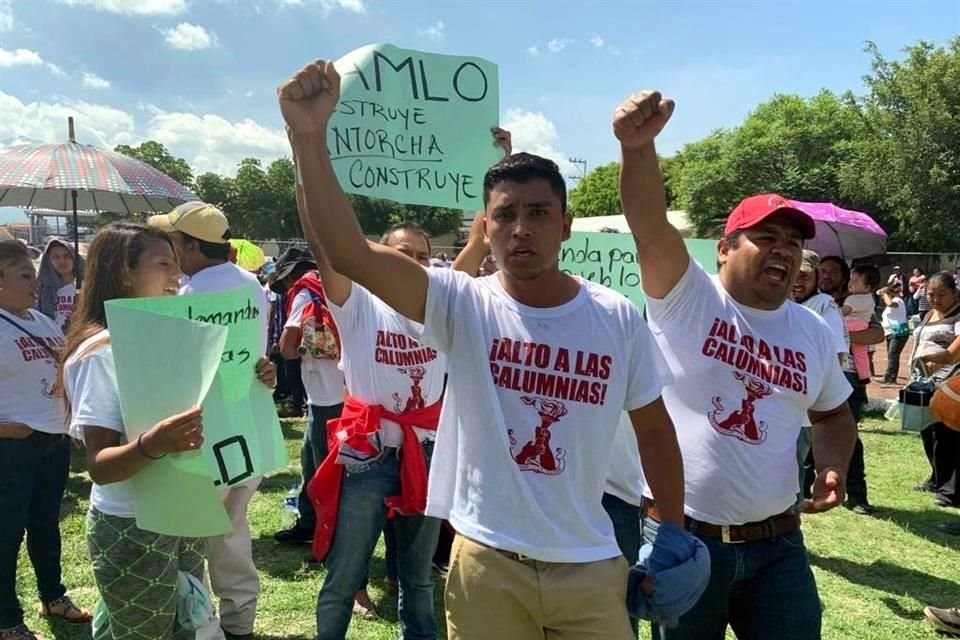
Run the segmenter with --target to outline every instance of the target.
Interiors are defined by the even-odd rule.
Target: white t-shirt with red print
[[[54,322],[66,333],[69,320],[74,311],[76,296],[76,287],[74,282],[71,282],[58,288],[55,306],[55,313]]]
[[[335,305],[328,297],[327,304],[338,328],[341,344],[341,365],[349,394],[364,403],[382,406],[389,411],[397,414],[430,406],[439,401],[443,394],[447,363],[446,357],[435,349],[419,343],[420,326],[409,321],[355,282],[349,296],[342,306]],[[403,441],[403,430],[396,422],[384,418],[380,433],[381,447],[399,447]],[[414,428],[419,440],[433,440],[436,434],[433,430]]]
[[[0,421],[25,424],[34,430],[52,434],[62,434],[66,432],[63,396],[61,391],[56,388],[57,362],[44,345],[56,353],[61,353],[64,346],[64,337],[62,331],[50,318],[35,310],[28,310],[29,318],[24,318],[0,309],[1,314],[34,336],[29,336],[5,319],[0,319]]]
[[[838,362],[836,337],[822,318],[800,305],[787,301],[775,310],[761,310],[738,304],[724,289],[717,276],[709,276],[692,258],[686,273],[664,299],[647,298],[647,313],[653,333],[674,373],[675,382],[664,390],[664,400],[673,420],[683,456],[686,487],[686,514],[694,519],[720,525],[733,525],[759,521],[782,512],[795,503],[798,484],[796,441],[808,410],[827,411],[843,405],[851,391]]]
[[[449,355],[449,381],[430,475],[427,514],[448,520],[460,534],[486,545],[549,562],[590,562],[615,557],[620,553],[610,520],[601,504],[612,459],[612,449],[622,412],[645,406],[658,398],[669,372],[638,309],[620,294],[585,280],[573,300],[553,308],[534,308],[520,304],[503,289],[498,275],[476,279],[449,269],[429,269],[424,340]]]
[[[338,360],[326,358],[319,358],[307,353],[301,357],[301,375],[309,404],[316,406],[332,406],[343,403],[344,377],[339,367]],[[303,290],[297,294],[292,303],[290,313],[284,327],[297,329],[303,331],[302,321],[305,307],[313,301],[309,291]]]

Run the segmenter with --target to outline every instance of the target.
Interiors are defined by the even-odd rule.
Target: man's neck
[[[526,306],[537,308],[548,308],[561,306],[576,297],[581,284],[575,279],[558,270],[546,272],[535,278],[527,280],[513,278],[509,274],[502,270],[493,276],[498,278],[505,291],[516,301]]]

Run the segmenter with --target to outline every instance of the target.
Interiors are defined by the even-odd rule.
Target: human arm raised
[[[621,145],[620,193],[622,209],[635,240],[644,291],[653,298],[664,298],[681,279],[689,264],[689,255],[679,231],[668,222],[665,191],[655,149],[654,140],[670,118],[674,108],[674,101],[663,99],[658,91],[645,91],[631,95],[614,113],[613,130]]]
[[[367,243],[348,199],[340,186],[327,150],[327,124],[339,100],[340,78],[332,62],[319,60],[304,67],[277,89],[281,112],[288,128],[291,145],[297,160],[297,179],[302,188],[306,211],[300,214],[310,222],[303,227],[310,243],[319,247],[336,273],[365,287],[402,315],[421,323],[424,319],[428,279],[425,269],[415,261],[389,247]]]

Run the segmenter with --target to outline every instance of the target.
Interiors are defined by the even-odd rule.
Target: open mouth
[[[764,275],[769,279],[777,283],[783,283],[787,282],[789,274],[789,270],[787,266],[782,264],[770,264],[763,271]]]
[[[531,249],[523,247],[512,250],[511,252],[511,256],[521,258],[528,258],[534,256],[535,252]]]

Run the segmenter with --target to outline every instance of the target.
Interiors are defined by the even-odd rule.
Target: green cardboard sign
[[[573,232],[570,239],[562,245],[560,267],[562,271],[610,287],[626,296],[640,308],[644,309],[645,299],[641,284],[639,267],[633,235],[626,233],[584,232]],[[684,242],[692,258],[700,263],[708,273],[716,273],[716,258],[717,244],[716,240],[688,239]]]
[[[485,172],[500,159],[489,130],[499,122],[499,91],[497,66],[479,58],[434,54],[398,48],[388,44],[375,44],[356,49],[334,63],[342,78],[340,102],[329,123],[327,145],[340,185],[346,192],[395,200],[403,203],[474,210],[482,209],[482,183]]]
[[[180,454],[152,463],[135,476],[138,526],[164,534],[202,536],[230,532],[229,521],[218,497],[217,488],[224,489],[286,466],[289,462],[270,390],[257,380],[255,372],[262,341],[259,310],[248,286],[225,292],[109,301],[106,306],[127,437],[132,439],[166,417],[199,404],[203,407],[204,443],[200,453]],[[213,510],[210,495],[216,500]]]

